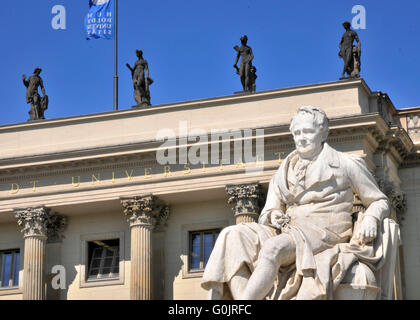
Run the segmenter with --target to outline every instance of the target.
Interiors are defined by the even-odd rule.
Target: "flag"
[[[114,39],[114,15],[115,15],[113,2],[114,0],[89,0],[89,11],[85,18],[85,25],[86,35],[88,40],[93,39]]]

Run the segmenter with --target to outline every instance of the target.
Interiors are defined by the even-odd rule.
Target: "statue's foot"
[[[152,105],[148,102],[142,102],[137,105],[132,107],[133,108],[137,108],[148,107]]]

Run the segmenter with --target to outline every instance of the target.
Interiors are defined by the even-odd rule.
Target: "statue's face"
[[[292,133],[296,147],[297,152],[304,158],[310,158],[317,154],[322,148],[323,135],[320,126],[316,124],[312,116],[308,115],[299,115],[294,121],[292,129]]]

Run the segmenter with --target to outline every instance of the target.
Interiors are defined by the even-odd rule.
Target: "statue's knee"
[[[261,257],[267,260],[273,261],[277,261],[279,256],[280,256],[282,249],[281,241],[275,237],[267,240],[263,245],[260,252],[259,257]]]
[[[220,236],[225,235],[239,235],[244,233],[243,227],[240,225],[231,225],[233,226],[229,226],[222,229]]]

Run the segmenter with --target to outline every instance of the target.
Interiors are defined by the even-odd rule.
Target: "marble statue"
[[[252,64],[254,57],[251,47],[247,46],[248,37],[245,35],[240,38],[241,43],[241,47],[235,46],[234,45],[234,49],[237,53],[236,59],[233,67],[235,68],[236,72],[240,77],[244,92],[252,93],[256,91],[256,84],[255,84],[257,77],[256,73],[257,69]],[[240,67],[236,66],[240,58],[241,60]]]
[[[27,89],[26,94],[26,99],[27,103],[31,105],[31,109],[29,112],[30,118],[28,121],[36,120],[45,119],[44,114],[45,110],[48,108],[48,104],[49,100],[47,94],[46,96],[45,90],[42,79],[40,76],[42,69],[40,68],[36,68],[33,75],[26,79],[26,75],[23,75],[22,78],[24,84]],[[41,97],[38,91],[39,86],[40,87],[43,95],[43,97]]]
[[[358,34],[353,30],[351,30],[351,26],[350,22],[345,21],[343,24],[344,29],[346,30],[342,37],[341,41],[339,45],[340,48],[339,55],[344,61],[344,65],[342,74],[340,80],[347,78],[346,75],[347,72],[348,78],[359,78],[361,69],[361,43],[359,39]],[[352,45],[356,39],[357,46]]]
[[[144,106],[151,106],[150,92],[149,87],[154,81],[149,77],[149,70],[148,63],[143,57],[143,52],[140,50],[136,50],[136,54],[138,59],[132,68],[128,63],[126,65],[131,72],[134,90],[134,97],[139,107]]]
[[[336,290],[343,281],[349,280],[355,287],[362,285],[371,290],[369,295],[361,295],[360,299],[377,298],[378,287],[382,285],[379,278],[385,275],[376,275],[389,255],[390,238],[395,234],[395,223],[387,218],[390,213],[389,200],[380,189],[362,158],[336,151],[326,143],[329,130],[327,116],[321,109],[309,106],[300,108],[289,125],[296,148],[282,163],[270,182],[266,202],[257,223],[243,223],[223,229],[219,236],[206,266],[201,284],[208,292],[210,299],[321,299],[350,298],[345,292]],[[366,210],[359,213],[357,221],[353,223],[353,205],[356,194]]]

